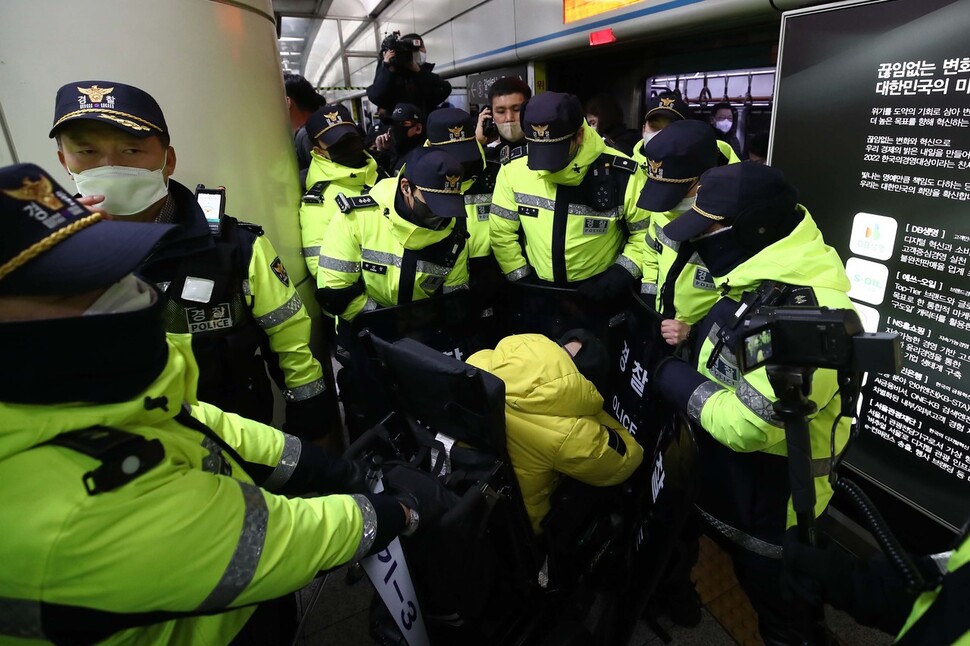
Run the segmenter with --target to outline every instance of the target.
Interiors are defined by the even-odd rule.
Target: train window
[[[743,159],[752,155],[756,158],[763,158],[762,142],[766,142],[770,126],[775,80],[775,67],[678,74],[660,74],[646,79],[641,108],[641,125],[651,98],[663,92],[678,91],[690,108],[692,118],[709,121],[714,117],[713,107],[727,102],[732,108],[731,125],[725,136],[729,138],[737,137],[737,151]],[[722,128],[727,127],[726,119],[722,119]]]

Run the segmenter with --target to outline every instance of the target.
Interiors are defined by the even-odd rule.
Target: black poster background
[[[970,151],[970,126],[947,127],[935,120],[932,125],[871,124],[875,108],[970,108],[970,93],[955,91],[957,79],[970,77],[968,72],[944,77],[943,59],[970,57],[970,0],[889,0],[785,17],[770,160],[800,191],[800,202],[810,210],[829,244],[837,249],[844,262],[855,255],[888,267],[888,283],[882,305],[868,305],[880,311],[880,331],[900,332],[900,324],[925,328],[924,336],[907,330],[909,341],[903,341],[905,377],[898,378],[900,400],[940,400],[940,382],[970,393],[970,358],[965,348],[955,354],[964,358],[960,377],[923,367],[917,349],[928,341],[942,347],[941,334],[958,343],[970,341],[970,333],[896,308],[892,297],[901,280],[919,290],[936,282],[939,294],[967,301],[952,290],[970,290],[970,278],[905,263],[900,257],[908,226],[933,227],[942,233],[928,238],[958,246],[955,236],[970,235],[970,201],[861,187],[864,172],[970,182],[970,170],[937,168],[865,159],[870,136],[950,139],[950,149]],[[962,431],[949,419],[936,421],[874,393],[871,374],[859,419],[861,434],[845,461],[880,484],[952,526],[960,527],[970,514],[970,473],[951,473],[914,454],[907,441],[891,442],[871,430],[881,425],[884,436],[889,420],[915,419],[917,432],[933,436],[931,446],[949,461],[959,455],[961,465],[970,460],[959,444],[970,444],[970,424]],[[933,79],[950,78],[947,94],[884,96],[876,92],[879,64],[924,61],[937,64]],[[859,211],[893,218],[899,223],[891,258],[877,260],[849,251],[853,219]],[[967,400],[956,403],[966,413]],[[903,414],[886,414],[890,408]]]
[[[472,74],[467,77],[467,81],[468,103],[480,106],[489,106],[488,93],[489,89],[494,82],[500,78],[507,76],[512,76],[517,77],[524,81],[528,82],[528,66],[524,64],[517,66],[497,69],[482,73]]]

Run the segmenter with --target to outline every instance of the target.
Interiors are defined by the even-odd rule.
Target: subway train
[[[576,95],[583,104],[603,93],[615,98],[624,113],[622,126],[640,133],[650,101],[661,92],[678,92],[696,120],[713,125],[717,105],[729,104],[734,115],[731,133],[743,164],[755,158],[781,170],[797,189],[827,242],[841,255],[861,326],[841,368],[855,408],[851,448],[830,467],[853,484],[838,488],[817,529],[846,552],[863,560],[887,548],[893,554],[942,555],[964,536],[970,518],[970,388],[961,379],[970,356],[970,231],[960,216],[970,196],[970,0],[6,0],[0,5],[0,166],[34,161],[67,188],[73,180],[57,163],[57,147],[48,136],[57,88],[78,78],[115,79],[145,89],[159,100],[180,159],[173,178],[186,185],[225,186],[225,212],[259,225],[272,242],[314,322],[312,348],[326,363],[331,363],[329,321],[315,305],[316,286],[305,265],[299,215],[303,187],[294,154],[294,132],[287,114],[283,73],[306,77],[328,103],[345,105],[365,130],[379,127],[382,116],[368,97],[387,35],[417,33],[437,74],[453,89],[443,104],[477,114],[489,105],[488,88],[510,75],[528,83],[534,95],[554,91]],[[463,586],[454,596],[472,621],[476,636],[434,613],[432,597],[454,578],[425,554],[406,554],[414,581],[405,593],[433,607],[424,620],[432,637],[405,635],[389,594],[400,555],[327,573],[297,595],[300,618],[295,644],[647,644],[664,643],[762,643],[755,614],[717,540],[703,539],[691,574],[703,614],[693,629],[649,612],[696,493],[696,434],[704,430],[677,415],[645,406],[635,411],[621,394],[606,398],[605,409],[634,435],[645,420],[663,420],[655,434],[645,434],[644,464],[652,467],[622,494],[640,505],[636,519],[602,513],[585,530],[582,565],[557,597],[546,585],[525,595],[521,569],[494,566],[492,558],[520,564],[536,557],[514,540],[474,552],[481,536],[456,533],[469,543],[468,565],[457,566],[461,556],[435,545],[459,568],[508,580],[490,584],[513,600],[483,619],[488,600]],[[382,329],[400,329],[400,320],[373,317],[367,349],[380,367],[387,407],[378,411],[408,429],[435,416],[411,390],[416,367],[434,364],[423,347],[384,345]],[[531,327],[520,320],[509,329],[560,335],[582,307],[570,294],[534,294]],[[603,332],[625,379],[628,345],[649,346],[636,329],[657,324],[641,307]],[[890,644],[894,637],[827,609],[828,637],[837,643]],[[415,447],[366,432],[358,454],[398,461]],[[883,375],[875,336],[895,335],[901,345],[900,370]],[[467,491],[515,491],[514,477],[497,467]],[[462,344],[452,326],[441,340],[410,333],[442,353]],[[449,385],[442,397],[485,396],[487,383]],[[821,328],[819,323],[800,328],[794,347]],[[0,598],[0,643],[7,643]],[[459,360],[482,346],[451,352]],[[447,301],[433,315],[448,319]],[[602,577],[620,579],[613,587],[600,585]]]

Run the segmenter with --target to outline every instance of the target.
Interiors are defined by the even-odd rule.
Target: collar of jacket
[[[798,204],[797,208],[803,215],[802,220],[789,235],[764,249],[732,270],[725,276],[715,278],[716,285],[728,288],[731,296],[737,296],[757,286],[764,280],[773,280],[792,285],[831,289],[847,293],[850,285],[843,263],[836,251],[825,243],[821,233],[811,215],[804,206]]]
[[[149,262],[188,254],[211,248],[215,245],[215,240],[211,233],[203,211],[197,201],[193,192],[183,185],[170,179],[169,184],[169,197],[174,201],[175,211],[172,223],[178,227],[174,233],[170,235],[150,257]]]
[[[101,403],[72,401],[64,389],[66,368],[58,366],[56,372],[47,371],[47,367],[36,367],[36,387],[58,395],[45,404],[0,402],[0,460],[48,441],[62,432],[102,425],[121,429],[139,426],[153,426],[176,416],[183,402],[197,404],[196,391],[198,369],[191,351],[191,335],[169,335],[159,332],[158,338],[166,355],[154,378],[120,401]],[[132,389],[121,373],[109,374],[112,366],[93,363],[85,366],[73,365],[75,379],[105,378],[113,380],[115,387]],[[115,338],[114,343],[99,344],[96,351],[116,355],[122,351],[130,353],[135,349],[133,344],[118,345]],[[67,326],[76,323],[76,319],[65,319]]]
[[[555,184],[571,186],[579,185],[583,180],[589,168],[606,149],[606,144],[593,128],[588,125],[584,120],[583,125],[584,137],[576,155],[565,168],[555,172],[545,171],[537,171],[540,178]]]
[[[406,249],[413,250],[419,250],[444,239],[450,235],[454,227],[454,221],[450,222],[445,228],[435,231],[418,226],[408,221],[399,215],[395,207],[395,199],[397,194],[400,174],[398,176],[385,179],[377,183],[370,193],[380,207],[390,226],[391,235]]]
[[[365,186],[373,186],[378,180],[378,167],[376,162],[370,154],[365,152],[366,164],[359,168],[353,168],[337,164],[331,160],[320,155],[315,151],[311,151],[311,164],[307,175],[306,186],[312,186],[319,181],[325,181],[349,188],[355,188],[358,192]]]

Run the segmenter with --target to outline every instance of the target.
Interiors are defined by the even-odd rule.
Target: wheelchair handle
[[[438,524],[439,528],[449,529],[457,525],[479,502],[484,500],[484,493],[481,486],[475,486],[468,489],[456,505],[442,516]]]
[[[380,425],[372,427],[366,431],[352,444],[347,448],[342,457],[350,460],[360,459],[364,452],[374,440],[381,439],[380,431],[381,429]]]

